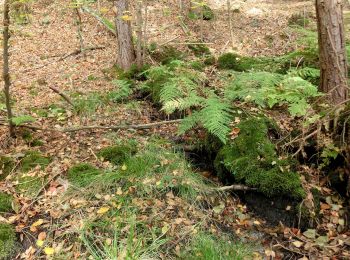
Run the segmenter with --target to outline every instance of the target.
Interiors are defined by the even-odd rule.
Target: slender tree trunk
[[[136,53],[137,67],[140,69],[142,67],[143,63],[143,58],[142,45],[144,44],[143,41],[143,35],[142,30],[143,26],[142,9],[142,2],[141,0],[137,0],[136,7],[136,11],[137,33],[137,46]]]
[[[318,29],[321,75],[320,90],[328,94],[332,103],[334,104],[338,104],[346,100],[348,96],[347,76],[348,72],[345,42],[345,35],[343,19],[343,10],[341,1],[337,0],[316,0],[316,6]]]
[[[135,53],[134,46],[132,40],[132,34],[130,18],[131,18],[131,14],[129,8],[128,0],[116,0],[116,7],[117,11],[116,18],[116,30],[118,46],[118,58],[117,63],[119,67],[125,70],[129,69],[135,61]]]
[[[4,90],[5,98],[9,127],[9,132],[11,136],[14,136],[14,128],[12,120],[12,112],[10,98],[10,89],[11,81],[10,83],[9,64],[9,40],[10,36],[9,31],[10,20],[9,13],[9,0],[5,0],[4,2],[3,23],[3,70]]]

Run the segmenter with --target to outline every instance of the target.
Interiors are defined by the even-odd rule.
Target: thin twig
[[[54,91],[54,92],[58,94],[72,106],[74,107],[74,103],[72,101],[66,94],[62,92],[58,89],[52,86],[49,86],[50,89]]]
[[[97,129],[110,130],[136,129],[139,130],[144,129],[148,129],[162,125],[169,124],[179,123],[183,120],[181,119],[177,119],[175,120],[163,121],[145,124],[133,125],[134,124],[129,125],[107,126],[91,125],[93,126],[81,126],[73,128],[56,128],[58,129],[50,128],[43,128],[38,126],[30,125],[21,125],[15,127],[21,127],[28,128],[34,130],[47,131],[56,132],[69,133],[87,130],[93,130]],[[5,123],[4,123],[0,122],[0,125],[9,126]]]
[[[255,188],[249,187],[244,185],[236,184],[235,185],[225,186],[217,188],[216,188],[213,190],[220,191],[249,191],[258,190]]]

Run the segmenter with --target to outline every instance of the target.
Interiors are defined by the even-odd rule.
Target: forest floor
[[[6,127],[0,127],[0,154],[13,158],[16,162],[9,176],[0,183],[0,191],[14,195],[13,212],[1,215],[0,220],[15,225],[19,246],[12,258],[33,259],[172,259],[212,259],[209,253],[222,254],[219,259],[264,259],[268,257],[298,259],[321,259],[322,253],[326,260],[341,250],[340,244],[349,245],[349,236],[338,237],[336,245],[328,245],[319,250],[322,241],[296,240],[298,230],[281,226],[272,228],[264,225],[265,221],[254,216],[238,198],[216,190],[219,185],[214,178],[206,179],[209,174],[202,170],[195,171],[182,155],[178,155],[170,141],[175,139],[176,125],[168,124],[150,129],[116,131],[99,129],[66,133],[18,128],[17,134],[23,138],[12,139],[8,136]],[[51,129],[96,125],[107,126],[130,124],[147,124],[161,119],[161,114],[148,100],[133,100],[121,104],[105,103],[97,98],[92,104],[81,103],[78,111],[49,88],[54,87],[67,94],[76,103],[80,96],[91,97],[110,92],[115,88],[107,72],[116,62],[116,42],[113,35],[90,15],[82,13],[82,34],[85,46],[101,48],[80,53],[74,53],[80,48],[74,11],[67,1],[37,0],[29,4],[28,23],[14,23],[12,27],[10,66],[15,115],[30,115],[37,120],[32,124],[42,128]],[[215,20],[208,22],[186,21],[187,30],[180,25],[177,6],[169,1],[149,1],[147,24],[148,42],[165,43],[186,51],[185,41],[203,38],[215,56],[231,51],[250,56],[276,56],[295,49],[299,33],[288,26],[288,18],[294,13],[314,14],[311,1],[233,1],[232,10],[237,10],[232,16],[233,43],[230,39],[228,17],[224,1],[210,0],[209,4],[215,11]],[[127,142],[131,140],[138,151],[135,157],[119,167],[102,160],[98,154],[102,148]],[[68,170],[80,163],[88,163],[96,167],[91,171],[118,172],[117,177],[110,174],[100,179],[91,179],[86,185],[69,178]],[[23,161],[29,151],[38,151],[49,160],[23,171]],[[112,19],[114,14],[111,1],[101,1],[101,13]],[[27,178],[33,178],[27,181],[17,178],[20,174]],[[158,173],[142,175],[142,170]],[[110,224],[120,231],[111,232]],[[349,257],[349,251],[344,251],[341,256]],[[5,118],[5,114],[1,109],[0,116]],[[169,189],[170,183],[175,188]]]

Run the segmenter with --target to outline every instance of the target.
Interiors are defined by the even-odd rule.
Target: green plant
[[[153,68],[147,72],[149,80],[145,83],[153,90],[154,99],[158,100],[162,105],[162,110],[169,114],[180,111],[186,114],[188,111],[192,111],[190,115],[184,119],[179,129],[181,134],[197,125],[201,125],[208,131],[219,138],[222,142],[226,142],[226,137],[229,132],[229,125],[231,118],[231,105],[222,100],[213,92],[203,89],[203,83],[207,80],[198,71],[191,70],[184,62],[173,62],[166,66],[161,66]]]
[[[14,228],[11,225],[3,223],[0,223],[0,259],[11,259],[11,255],[14,253],[15,249],[16,240],[16,236]]]
[[[32,0],[14,0],[16,1],[12,1],[10,10],[12,11],[11,13],[16,23],[21,25],[28,24],[30,21],[31,6]]]
[[[12,121],[14,125],[18,126],[22,125],[26,123],[33,122],[35,122],[35,118],[31,117],[33,116],[27,115],[23,115],[21,116],[17,116],[12,118]]]
[[[8,176],[15,166],[15,164],[13,160],[9,157],[5,156],[0,156],[0,181],[4,179]]]
[[[194,54],[194,55],[198,57],[205,56],[210,54],[210,51],[208,47],[204,44],[189,44],[188,47]]]
[[[253,102],[259,106],[263,107],[267,106],[271,108],[277,105],[288,105],[288,110],[292,116],[300,116],[305,115],[310,106],[308,103],[308,99],[322,95],[318,91],[316,86],[313,85],[309,82],[301,78],[290,75],[283,76],[283,75],[265,72],[250,72],[248,73],[237,73],[233,74],[233,79],[225,90],[225,97],[229,100],[243,100],[249,102]]]
[[[96,110],[104,105],[104,96],[99,93],[91,93],[86,96],[81,96],[81,95],[74,99],[74,109],[75,113],[80,114],[89,114],[87,115],[94,113]]]
[[[167,241],[162,235],[158,237],[151,237],[146,230],[142,228],[142,223],[136,221],[136,216],[128,212],[128,218],[122,222],[116,222],[112,227],[111,237],[113,238],[111,244],[106,244],[105,241],[101,241],[98,236],[93,235],[94,233],[90,226],[81,233],[81,238],[89,253],[96,259],[117,259],[121,258],[126,259],[155,259],[159,257],[160,249]],[[122,233],[123,228],[128,228],[128,232],[126,235]]]
[[[103,173],[102,171],[95,167],[89,164],[85,163],[80,163],[70,168],[68,171],[67,177],[69,181],[73,184],[78,187],[85,187],[89,185],[95,180],[97,176]]]
[[[112,91],[107,94],[108,99],[113,102],[117,102],[124,101],[133,93],[133,91],[131,87],[131,83],[129,81],[123,80],[114,80],[112,81],[113,85],[118,89],[113,91]]]
[[[135,145],[127,144],[123,144],[125,145],[116,145],[107,147],[100,150],[97,155],[105,160],[110,162],[116,165],[118,165],[123,162],[137,152],[137,149]]]
[[[249,259],[254,256],[252,254],[252,249],[250,246],[246,245],[239,241],[237,241],[228,235],[223,235],[219,237],[205,232],[200,232],[193,237],[189,246],[187,249],[187,252],[183,252],[180,256],[180,259],[213,260],[222,260],[226,259],[235,260],[240,260]]]
[[[27,151],[25,154],[25,155],[21,161],[20,166],[20,170],[23,172],[27,172],[34,168],[38,166],[40,166],[41,169],[43,169],[50,163],[51,159],[42,155],[40,152],[34,151]]]
[[[12,203],[13,199],[11,195],[4,193],[0,192],[0,212],[11,212],[12,210]]]
[[[219,176],[224,179],[227,177],[226,173],[231,174],[235,182],[240,182],[255,188],[267,196],[279,196],[283,195],[292,197],[298,199],[302,199],[305,195],[298,173],[294,172],[293,168],[295,164],[292,159],[283,159],[278,156],[274,145],[269,138],[269,133],[274,127],[271,121],[263,117],[250,117],[240,122],[236,127],[239,131],[238,136],[229,142],[220,149],[216,157],[214,164]]]

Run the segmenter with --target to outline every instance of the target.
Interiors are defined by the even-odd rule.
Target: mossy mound
[[[16,185],[16,190],[25,195],[26,196],[31,197],[36,196],[36,194],[45,183],[46,179],[46,177],[36,176],[29,176],[24,173],[22,173],[17,177],[18,185]]]
[[[176,60],[183,60],[185,57],[184,53],[171,46],[162,46],[158,48],[156,46],[155,50],[150,53],[152,58],[162,64],[169,64],[171,61]]]
[[[21,164],[20,168],[22,172],[27,172],[36,167],[39,166],[43,169],[50,163],[51,159],[42,155],[40,152],[34,151],[27,151],[25,154],[24,158],[21,160]]]
[[[193,11],[191,11],[188,13],[188,17],[191,19],[195,20],[196,19],[200,19],[208,21],[214,19],[215,16],[213,10],[207,5],[202,5],[204,6],[199,6],[193,9]]]
[[[284,73],[289,69],[290,65],[290,58],[288,55],[274,58],[275,57],[244,57],[234,53],[228,53],[221,55],[218,59],[217,65],[219,69],[226,69],[238,71],[240,72],[254,70],[261,71]]]
[[[288,25],[292,26],[295,25],[300,26],[302,27],[307,26],[311,23],[310,22],[308,15],[304,15],[304,13],[296,13],[298,14],[293,14],[288,20]]]
[[[81,163],[76,165],[69,169],[67,177],[70,182],[74,185],[80,187],[85,187],[92,183],[96,178],[96,177],[102,173],[103,172],[99,169],[90,164],[85,163]]]
[[[0,195],[0,212],[11,212],[12,210],[12,201],[13,199],[11,195],[4,193],[1,192]]]
[[[137,152],[137,150],[136,146],[128,145],[130,144],[127,144],[123,145],[116,145],[107,147],[100,150],[97,155],[105,160],[110,162],[116,165],[118,165],[122,163],[130,157]]]
[[[3,223],[0,223],[0,259],[11,259],[11,255],[12,255],[15,249],[16,237],[15,231],[11,225]]]
[[[240,130],[238,137],[229,143],[223,146],[218,153],[214,163],[219,176],[224,177],[227,172],[233,176],[235,182],[243,183],[251,187],[257,188],[257,190],[265,195],[270,197],[283,195],[298,199],[302,198],[304,194],[299,175],[291,170],[294,164],[292,160],[279,158],[274,145],[269,138],[269,129],[274,128],[269,120],[265,118],[252,117],[243,121],[237,126]]]
[[[189,44],[188,47],[194,54],[195,56],[200,57],[208,55],[210,55],[210,51],[208,47],[206,45],[202,44]]]
[[[210,56],[205,57],[204,62],[204,64],[208,66],[215,65],[216,61],[216,58],[212,55],[208,55]]]
[[[5,179],[10,173],[15,166],[15,164],[13,160],[9,157],[4,156],[0,156],[0,181]]]

